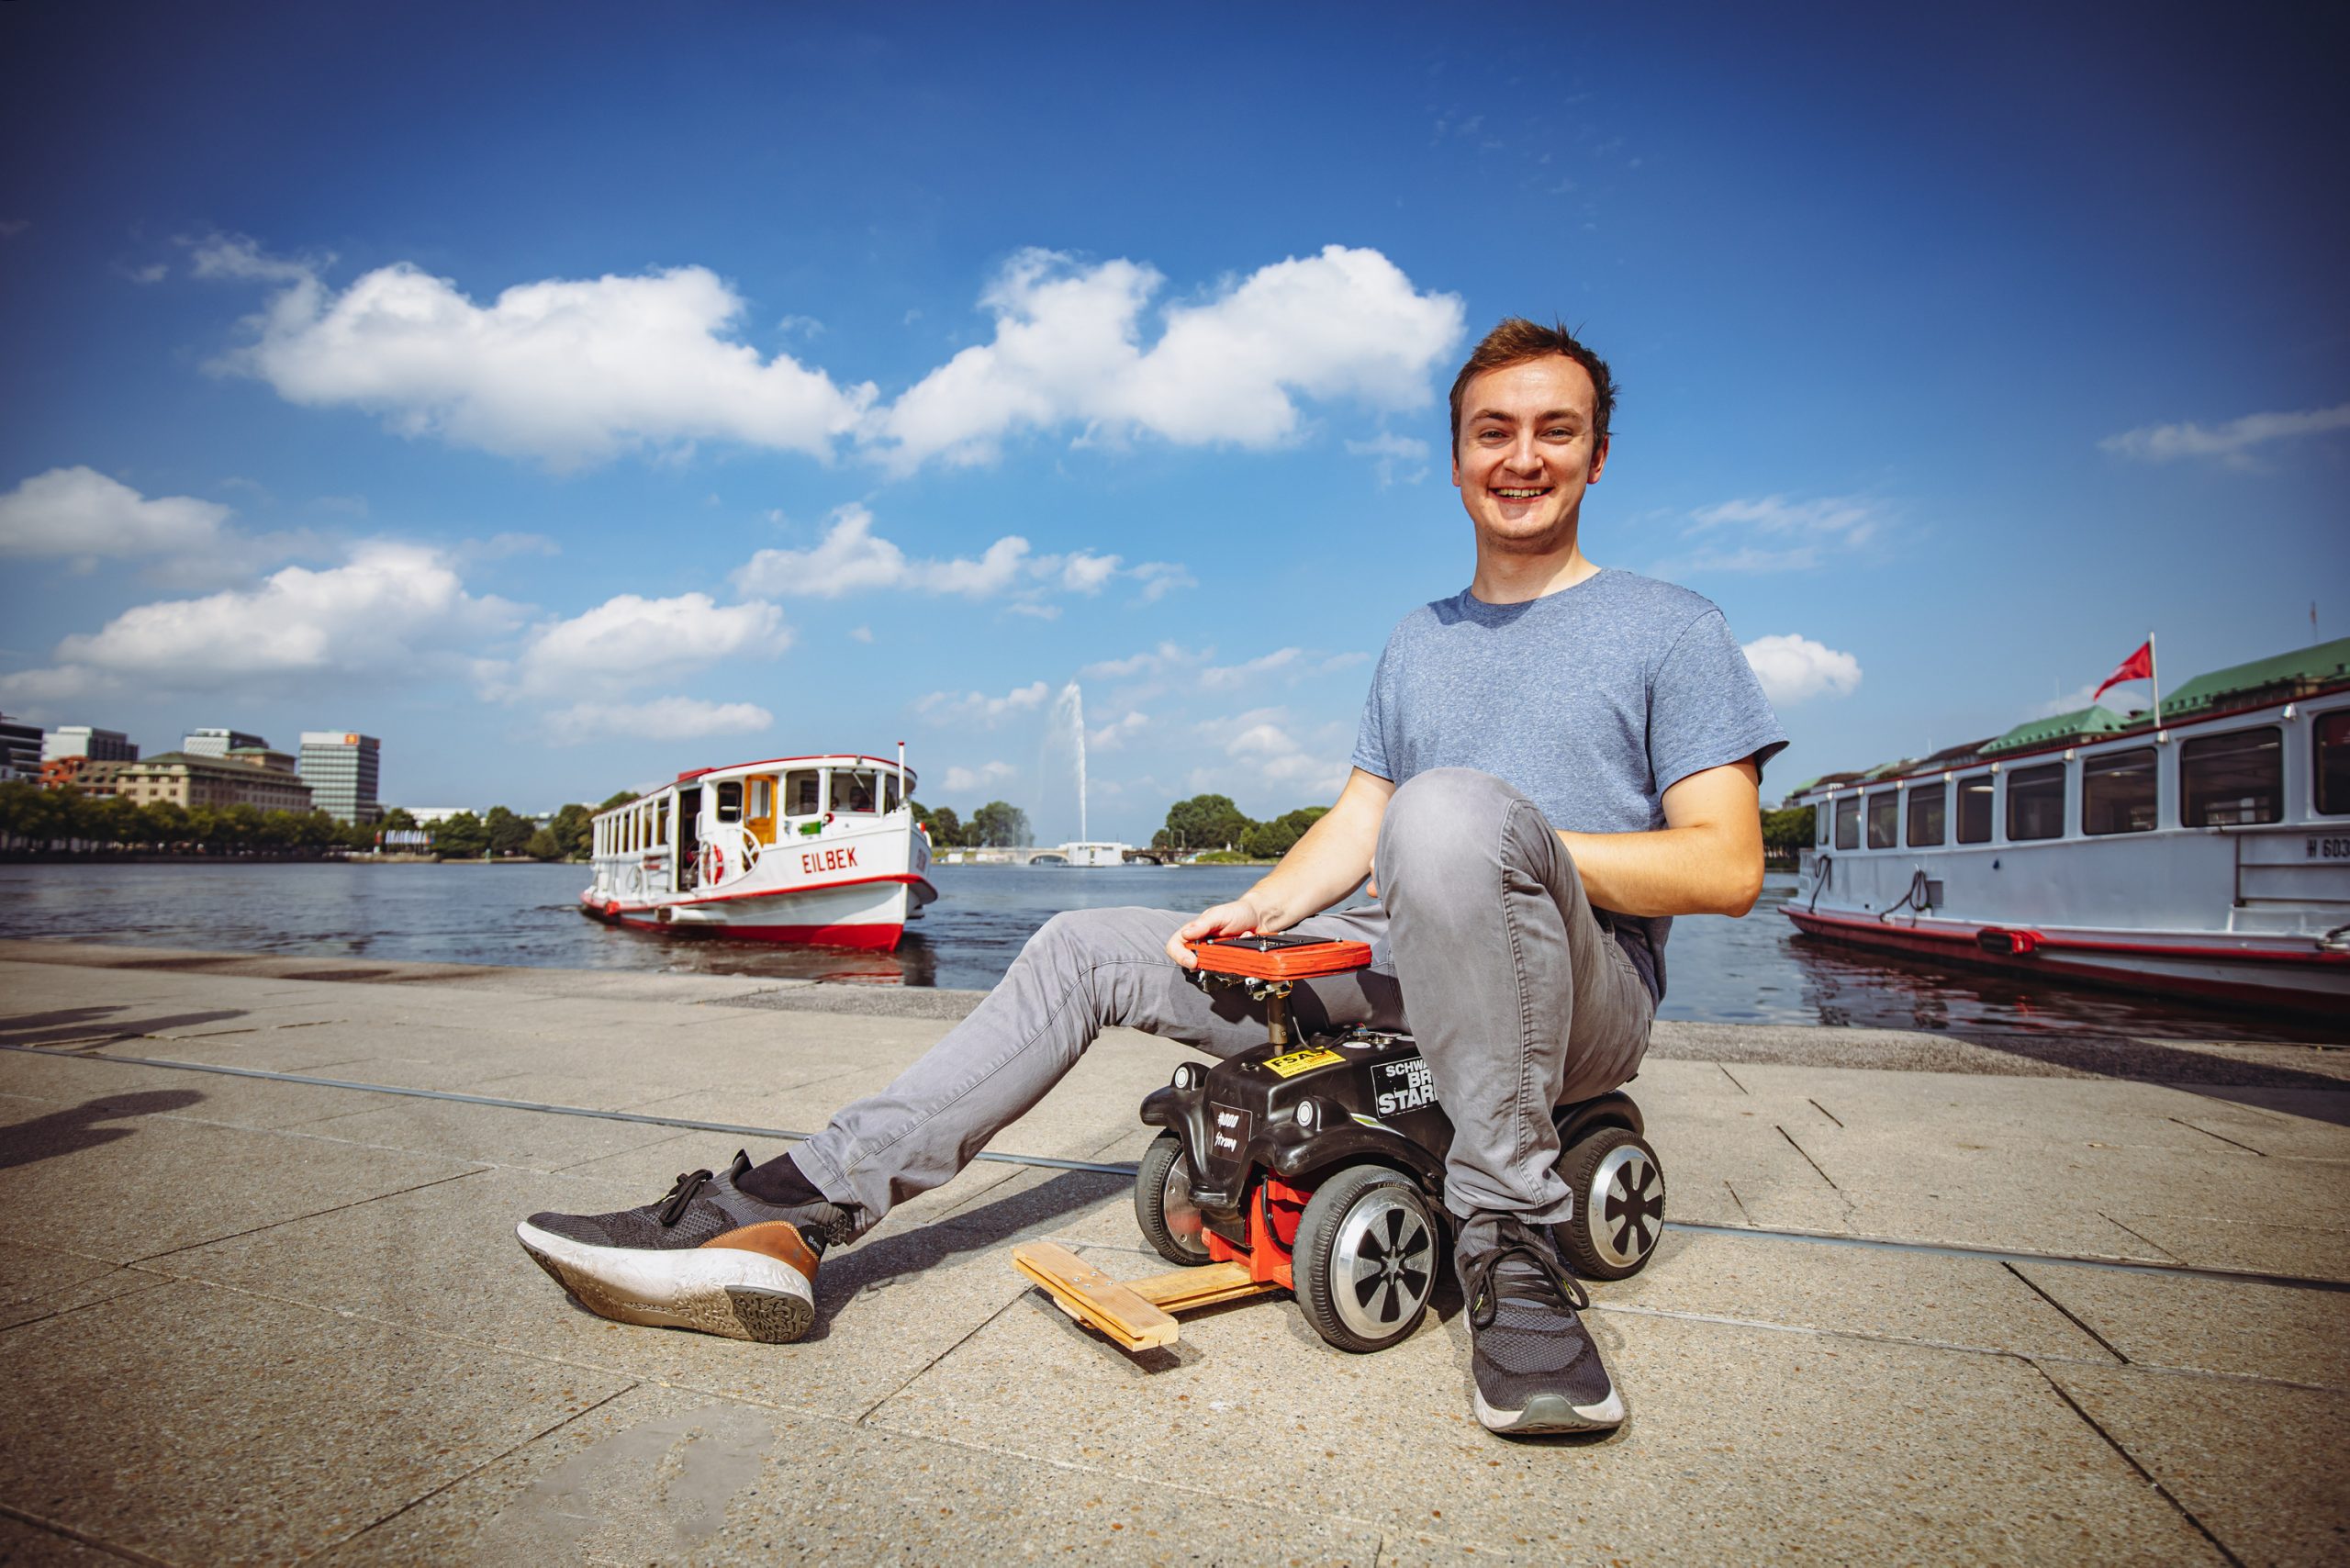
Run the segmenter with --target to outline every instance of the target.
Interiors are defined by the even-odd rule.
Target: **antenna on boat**
[[[911,801],[911,791],[906,772],[905,761],[906,743],[901,739],[897,742],[897,762],[900,777],[899,785],[901,799]]]

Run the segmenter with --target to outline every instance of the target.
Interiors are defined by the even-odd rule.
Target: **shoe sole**
[[[1606,1400],[1595,1406],[1576,1406],[1560,1394],[1538,1394],[1529,1398],[1522,1410],[1504,1411],[1491,1406],[1479,1392],[1474,1402],[1480,1422],[1490,1431],[1513,1436],[1608,1430],[1621,1425],[1627,1413],[1619,1393],[1612,1389]]]
[[[648,1249],[599,1247],[562,1237],[523,1222],[516,1229],[522,1249],[547,1274],[590,1310],[608,1318],[634,1325],[680,1327],[763,1343],[789,1343],[800,1339],[814,1321],[811,1282],[796,1270],[763,1253],[728,1248]]]

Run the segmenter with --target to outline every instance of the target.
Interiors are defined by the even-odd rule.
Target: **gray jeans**
[[[1572,1195],[1552,1168],[1559,1153],[1550,1106],[1603,1093],[1634,1076],[1647,1046],[1653,1002],[1628,958],[1595,917],[1571,857],[1533,803],[1499,779],[1469,769],[1439,769],[1416,776],[1391,798],[1373,862],[1381,905],[1317,915],[1296,925],[1298,934],[1368,941],[1374,951],[1370,969],[1299,985],[1292,999],[1293,1021],[1304,1032],[1358,1025],[1413,1031],[1455,1126],[1444,1200],[1457,1215],[1494,1209],[1554,1223],[1571,1216]],[[1237,989],[1203,993],[1163,951],[1168,938],[1194,913],[1128,908],[1063,913],[1039,929],[985,1002],[885,1091],[847,1105],[791,1156],[809,1181],[870,1226],[896,1204],[949,1181],[998,1133],[1041,1101],[1104,1027],[1126,1025],[1181,1041],[1223,1058],[1264,1042],[1262,1012]]]

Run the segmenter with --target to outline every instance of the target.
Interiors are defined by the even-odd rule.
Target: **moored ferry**
[[[903,764],[852,754],[773,759],[682,772],[675,781],[596,816],[592,827],[593,883],[580,894],[584,913],[641,929],[688,930],[756,941],[894,950],[909,920],[934,900],[927,834],[912,815],[914,776]]]
[[[2098,706],[2025,723],[1992,739],[1806,784],[1786,803],[1816,807],[1816,843],[1801,854],[1799,887],[1783,911],[1810,935],[2008,971],[2340,1015],[2350,1003],[2350,638],[2204,675],[2158,700],[2154,711],[2126,718]]]

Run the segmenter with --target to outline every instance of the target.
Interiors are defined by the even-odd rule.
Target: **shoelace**
[[[1505,1293],[1543,1305],[1563,1305],[1578,1311],[1590,1309],[1590,1299],[1581,1284],[1551,1250],[1539,1243],[1517,1219],[1503,1218],[1496,1223],[1496,1248],[1471,1264],[1463,1282],[1472,1324],[1480,1328],[1492,1325]],[[1517,1271],[1495,1277],[1503,1260],[1515,1255],[1529,1260],[1536,1266],[1532,1279]]]
[[[705,1169],[679,1174],[655,1215],[664,1228],[674,1226],[683,1215],[696,1194],[714,1176],[711,1170]]]

